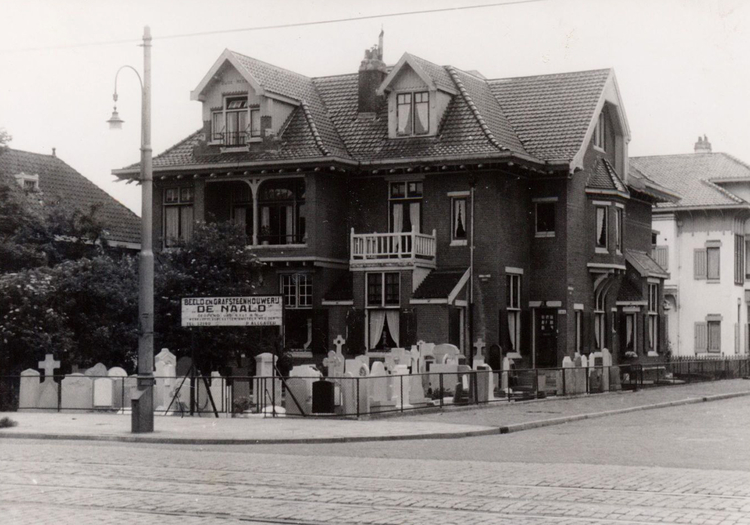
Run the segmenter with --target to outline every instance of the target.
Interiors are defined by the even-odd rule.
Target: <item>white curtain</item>
[[[605,216],[606,210],[603,208],[597,208],[597,243],[601,245],[606,245],[606,231],[604,227],[605,223]]]
[[[389,332],[395,343],[398,348],[399,346],[399,337],[400,333],[399,328],[399,318],[400,312],[397,310],[387,310],[385,315],[387,320]]]
[[[165,209],[165,231],[166,243],[168,246],[173,244],[179,237],[179,208],[175,206],[167,206]]]
[[[180,209],[181,220],[180,218],[181,226],[181,238],[186,241],[191,239],[192,235],[193,227],[193,206],[181,206]]]
[[[397,233],[401,233],[403,230],[403,204],[399,203],[393,204],[392,211],[392,232]],[[393,242],[392,251],[399,254],[401,250],[401,235],[395,235]]]
[[[382,335],[386,316],[385,311],[379,310],[369,310],[369,338],[370,342],[369,349],[376,348]]]
[[[411,225],[413,230],[420,232],[420,216],[421,208],[420,203],[416,202],[412,202],[409,206],[410,218]]]
[[[635,315],[627,315],[626,320],[626,349],[631,350],[635,350],[634,337],[634,331]]]
[[[270,227],[270,208],[266,206],[265,206],[261,208],[261,227],[268,228]]]

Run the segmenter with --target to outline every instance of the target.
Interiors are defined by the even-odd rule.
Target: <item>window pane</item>
[[[284,298],[284,306],[293,308],[297,306],[296,289],[293,275],[281,275],[281,292]]]
[[[708,322],[708,335],[709,343],[708,348],[709,352],[721,352],[720,329],[720,322]]]
[[[307,274],[301,274],[298,276],[299,294],[299,307],[311,307],[312,305],[313,291],[312,276]]]
[[[193,206],[179,206],[180,214],[180,238],[185,241],[191,240],[193,229]]]
[[[173,206],[169,206],[164,208],[165,216],[165,230],[164,234],[166,246],[172,246],[179,237],[179,207]]]
[[[251,112],[251,136],[255,137],[260,136],[260,111],[257,109],[253,109]]]
[[[402,182],[397,183],[391,183],[391,198],[401,198],[405,197],[406,184]]]
[[[607,227],[606,212],[606,208],[602,207],[596,207],[597,234],[597,238],[596,242],[598,247],[607,247]]]
[[[194,199],[194,189],[190,187],[181,188],[180,193],[180,202],[185,203],[192,203]]]
[[[429,130],[429,98],[428,93],[419,93],[415,94],[414,121],[414,134],[426,134]]]
[[[453,199],[453,218],[452,239],[466,239],[467,237],[465,224],[466,218],[466,199]]]
[[[375,274],[367,274],[367,300],[368,306],[382,306],[382,274],[377,273]]]
[[[222,137],[221,134],[224,128],[223,119],[223,112],[214,112],[212,115],[212,140],[221,140]]]
[[[244,99],[228,99],[227,102],[227,109],[237,109],[246,108],[247,106],[247,99],[242,98]]]
[[[420,180],[415,182],[408,182],[408,197],[421,197],[423,192],[423,184]]]
[[[175,203],[179,202],[179,192],[177,188],[169,188],[165,190],[164,203]]]
[[[386,286],[385,291],[385,305],[400,305],[399,290],[399,273],[385,273],[385,282]]]
[[[400,135],[408,135],[412,134],[412,117],[411,94],[403,94],[398,95],[397,112],[397,133]]]
[[[555,232],[555,203],[536,203],[536,232]]]

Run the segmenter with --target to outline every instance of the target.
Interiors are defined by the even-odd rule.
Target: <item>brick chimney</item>
[[[382,97],[376,95],[376,91],[379,86],[387,75],[386,66],[383,60],[383,31],[381,30],[378,45],[366,50],[364,58],[360,64],[358,84],[358,111],[361,116],[367,116],[374,117],[382,101]]]
[[[699,136],[697,141],[694,146],[694,151],[696,154],[707,153],[711,153],[712,151],[711,143],[708,140],[705,133],[703,137]]]

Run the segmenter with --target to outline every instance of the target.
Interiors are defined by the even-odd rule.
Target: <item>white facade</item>
[[[688,356],[716,354],[717,345],[722,355],[748,354],[747,321],[747,306],[745,302],[745,289],[748,284],[735,284],[735,235],[745,233],[737,228],[736,211],[704,211],[654,214],[653,225],[657,238],[656,249],[666,246],[668,251],[667,264],[670,277],[665,283],[665,296],[667,303],[668,335],[673,355]],[[718,278],[696,277],[696,254],[707,248],[718,249]],[[701,327],[695,324],[720,322],[720,343],[709,348]],[[740,270],[743,276],[746,270],[743,266]]]

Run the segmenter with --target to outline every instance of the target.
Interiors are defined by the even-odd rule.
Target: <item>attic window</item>
[[[602,150],[602,151],[606,151],[606,120],[605,115],[603,110],[599,115],[598,121],[596,126],[594,130],[594,135],[593,140],[594,146]]]
[[[399,136],[424,135],[429,133],[429,92],[402,93],[397,94],[397,105],[396,103],[397,122],[396,131]]]
[[[246,97],[225,98],[224,107],[212,113],[212,142],[219,143],[225,146],[242,146],[246,144],[249,138],[260,137],[260,112],[258,108],[248,108],[248,101]]]

